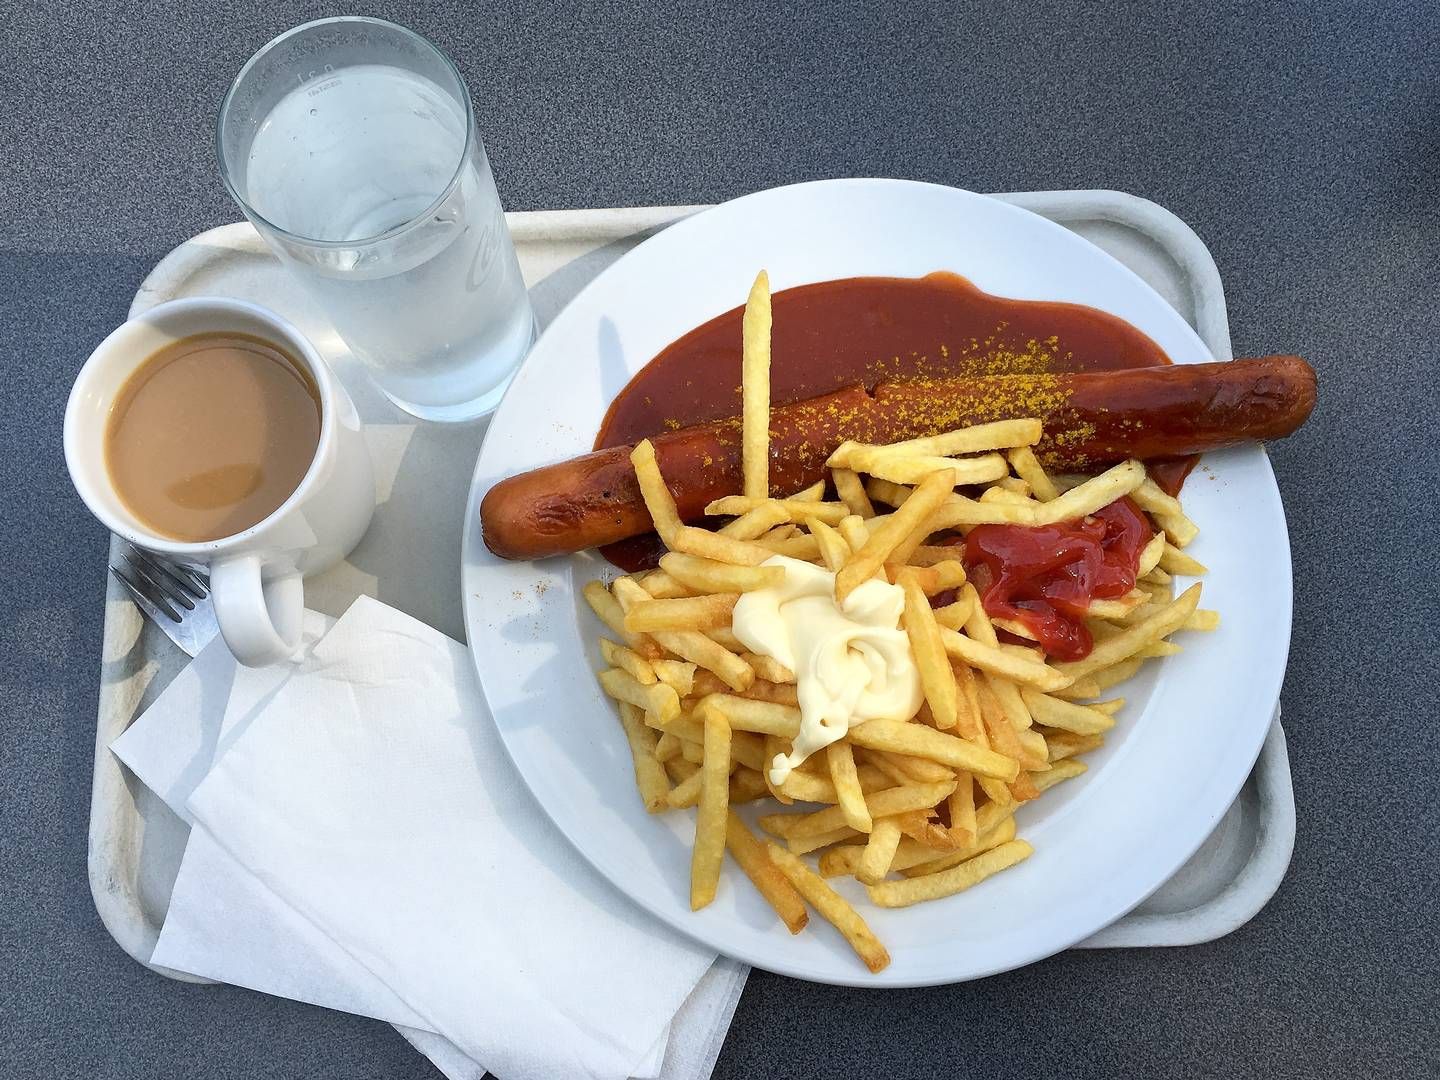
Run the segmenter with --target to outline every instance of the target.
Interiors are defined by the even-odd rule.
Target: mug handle
[[[300,572],[290,570],[265,581],[260,558],[254,554],[242,554],[214,561],[209,570],[212,598],[220,631],[232,655],[244,666],[257,667],[292,660],[300,648],[303,614],[303,581]]]

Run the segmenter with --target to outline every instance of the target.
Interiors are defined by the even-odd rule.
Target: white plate
[[[633,250],[593,282],[548,326],[495,414],[477,463],[467,516],[462,573],[467,637],[495,723],[519,771],[556,825],[601,872],[648,911],[724,953],[776,972],[816,981],[864,986],[913,986],[959,981],[1014,968],[1060,951],[1120,917],[1166,880],[1204,840],[1230,805],[1257,757],[1277,701],[1288,648],[1292,602],[1288,537],[1274,477],[1262,449],[1254,446],[1208,455],[1185,489],[1186,507],[1203,531],[1190,551],[1210,568],[1202,604],[1223,612],[1221,632],[1184,638],[1185,652],[1151,665],[1122,689],[1129,702],[1105,748],[1089,756],[1090,770],[1019,812],[1020,833],[1036,847],[1031,859],[962,895],[896,912],[871,908],[858,888],[842,885],[891,952],[892,964],[870,976],[836,932],[816,917],[800,936],[789,936],[736,868],[728,864],[717,901],[697,914],[688,909],[691,814],[646,815],[636,797],[626,744],[611,706],[594,681],[598,627],[578,591],[607,566],[593,554],[523,564],[498,560],[483,547],[478,506],[488,488],[505,476],[588,451],[609,402],[637,369],[685,331],[742,302],[757,268],[768,267],[774,289],[856,275],[916,276],[951,269],[999,296],[1085,303],[1125,318],[1154,339],[1179,364],[1212,359],[1195,333],[1150,287],[1104,252],[1044,218],[983,196],[934,185],[888,180],[841,180],[798,185],[748,196],[676,224]]]

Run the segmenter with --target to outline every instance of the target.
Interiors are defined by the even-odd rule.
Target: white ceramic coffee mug
[[[141,548],[208,566],[217,621],[229,649],[243,665],[260,666],[293,658],[299,646],[303,611],[303,577],[332,567],[353,549],[369,526],[375,504],[373,471],[357,411],[347,392],[307,339],[287,321],[258,305],[227,298],[189,298],[162,303],[117,328],[98,346],[82,368],[69,397],[64,425],[64,451],[72,482],[90,510],[108,528]],[[125,382],[145,360],[174,340],[210,332],[239,332],[270,341],[305,366],[318,389],[321,409],[319,441],[309,469],[285,502],[260,522],[228,537],[206,542],[179,542],[157,534],[138,520],[114,490],[104,456],[105,431],[113,401]]]

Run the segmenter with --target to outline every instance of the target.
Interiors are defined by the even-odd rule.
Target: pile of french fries
[[[886,446],[843,444],[828,461],[835,500],[824,482],[785,498],[770,498],[768,478],[769,290],[763,271],[750,295],[744,321],[743,494],[716,500],[706,512],[734,518],[715,533],[681,523],[648,440],[631,457],[657,531],[669,549],[655,571],[587,584],[584,598],[615,637],[601,639],[601,686],[618,704],[642,801],[650,813],[697,808],[690,901],[697,911],[715,899],[726,850],[792,933],[806,927],[808,905],[838,929],[873,973],[887,966],[890,956],[859,914],[826,880],[852,875],[879,907],[894,908],[954,895],[1029,857],[1033,848],[1017,836],[1015,810],[1050,788],[1085,771],[1082,755],[1101,746],[1125,701],[1104,696],[1148,660],[1180,651],[1170,634],[1217,627],[1217,613],[1198,610],[1199,582],[1174,596],[1175,578],[1206,572],[1184,549],[1198,532],[1177,501],[1156,487],[1139,461],[1124,462],[1093,478],[1047,475],[1032,450],[1042,434],[1038,419],[1000,421]],[[731,630],[732,611],[742,592],[778,585],[785,570],[760,565],[777,554],[825,566],[835,574],[837,600],[877,575],[904,590],[903,624],[920,676],[924,700],[916,715],[865,721],[772,785],[768,765],[790,749],[801,723],[795,675],[770,658],[748,652]],[[1096,645],[1084,660],[1054,664],[1039,647],[1001,642],[996,630],[1031,639],[1024,624],[989,618],[954,546],[927,545],[938,531],[960,532],[985,523],[1044,524],[1084,518],[1127,494],[1151,517],[1157,533],[1139,557],[1138,583],[1129,596],[1093,603],[1087,621]],[[766,798],[781,805],[758,820],[768,838],[757,838],[731,807]],[[954,601],[933,608],[931,597],[951,592]],[[818,854],[818,872],[800,857]]]

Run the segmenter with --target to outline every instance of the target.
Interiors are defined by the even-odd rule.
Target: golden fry
[[[658,680],[672,687],[682,699],[692,694],[695,673],[698,667],[693,663],[675,660],[663,659],[650,662]]]
[[[1012,840],[947,870],[899,881],[888,881],[866,887],[872,901],[881,907],[894,908],[952,895],[969,888],[991,876],[1022,861],[1033,853],[1033,848],[1023,840]]]
[[[634,632],[703,630],[730,625],[734,606],[740,593],[721,593],[671,599],[653,599],[634,604],[626,613],[626,627]]]
[[[807,517],[824,521],[828,524],[835,525],[850,512],[844,503],[813,500],[793,500],[758,498],[747,496],[728,496],[713,501],[706,506],[705,514],[716,516],[738,516],[762,507],[771,506],[781,508],[785,513],[781,521],[798,520]]]
[[[733,858],[792,934],[798,933],[808,924],[808,913],[800,894],[769,858],[763,843],[755,837],[733,811],[728,811],[726,825],[726,846]]]
[[[872,533],[861,549],[855,552],[836,575],[836,599],[841,601],[860,584],[874,576],[889,556],[919,530],[923,529],[931,513],[954,487],[952,470],[943,470],[929,474],[917,487],[911,498]]]
[[[1058,497],[1059,491],[1041,465],[1031,447],[1027,445],[1010,449],[1006,455],[1014,472],[1028,484],[1036,499],[1043,502],[1049,502]]]
[[[831,744],[825,749],[829,772],[845,825],[860,832],[870,832],[872,821],[860,783],[852,751],[848,742],[840,741]]]
[[[839,930],[872,973],[878,973],[889,964],[889,954],[854,908],[798,858],[770,842],[766,849],[770,859],[815,910]]]
[[[940,633],[947,653],[971,666],[1012,681],[1046,691],[1061,689],[1070,683],[1074,676],[1061,668],[1051,667],[1041,662],[1016,656],[993,645],[987,645],[946,628],[941,628]]]
[[[755,279],[746,302],[742,323],[742,442],[743,490],[745,495],[762,499],[768,497],[770,382],[772,317],[768,274],[762,269]]]
[[[642,685],[650,685],[659,680],[655,670],[650,662],[634,651],[607,638],[601,638],[599,644],[602,657],[608,664],[626,671]]]
[[[625,645],[637,654],[650,659],[661,655],[659,648],[645,636],[628,631],[624,624],[624,611],[617,599],[603,583],[593,579],[582,587],[582,595],[599,620],[621,638]]]
[[[914,810],[931,808],[947,797],[954,788],[954,781],[936,784],[918,784],[884,789],[865,796],[867,810],[872,819],[899,814]],[[842,827],[847,827],[844,809],[836,805],[803,816],[788,829],[787,839],[810,837],[827,833]]]
[[[672,537],[682,528],[673,496],[666,485],[659,469],[653,445],[647,438],[635,446],[630,455],[644,501],[652,519],[656,531],[667,544],[671,545]]]
[[[862,883],[873,884],[884,879],[889,870],[901,838],[900,821],[894,817],[886,817],[875,821],[857,868],[856,876]]]
[[[1127,659],[1140,649],[1161,639],[1178,629],[1198,606],[1202,586],[1197,583],[1156,614],[1106,640],[1096,643],[1090,654],[1082,660],[1057,665],[1056,669],[1071,681],[1097,672]],[[1042,690],[1056,687],[1037,687]]]
[[[717,534],[742,541],[754,540],[766,534],[775,527],[790,522],[790,514],[782,504],[765,500],[756,500],[756,506],[741,513],[736,518],[719,529]]]
[[[1092,707],[1072,703],[1025,688],[1020,693],[1036,722],[1049,727],[1061,729],[1083,735],[1100,734],[1114,726],[1115,721],[1113,717]]]
[[[702,716],[711,711],[719,712],[734,729],[759,733],[793,740],[800,732],[801,714],[797,708],[725,694],[710,694],[696,706],[696,714]]]
[[[984,852],[1014,839],[1016,835],[1016,825],[1013,815],[1006,813],[997,818],[988,828],[981,829],[976,839],[952,852],[906,866],[894,868],[908,878],[921,877],[946,870],[965,862]]]
[[[857,473],[851,469],[840,468],[832,470],[831,474],[839,497],[845,504],[851,513],[865,519],[875,516],[875,510]]]
[[[619,705],[620,720],[631,751],[636,785],[647,812],[656,813],[666,808],[666,798],[669,792],[669,785],[663,766],[656,753],[659,736],[642,722],[640,709],[631,703],[622,701]]]
[[[612,668],[600,673],[599,680],[605,693],[618,701],[630,703],[641,709],[654,713],[661,723],[680,716],[679,698],[674,689],[661,683],[643,685],[627,672],[617,668]]]
[[[956,726],[958,711],[956,680],[931,606],[917,579],[919,571],[903,567],[897,582],[904,590],[904,606],[902,620],[920,676],[922,688],[937,728],[948,729]]]
[[[1016,761],[958,738],[924,726],[898,721],[874,719],[852,728],[848,737],[853,744],[925,758],[959,769],[1008,781],[1014,778],[1019,769]]]
[[[730,728],[723,715],[711,710],[704,715],[704,759],[701,770],[702,783],[698,807],[694,845],[692,853],[691,908],[697,911],[712,902],[716,894],[726,843],[730,767]]]

